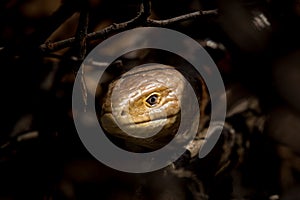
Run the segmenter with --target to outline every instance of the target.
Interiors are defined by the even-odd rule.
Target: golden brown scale
[[[140,68],[135,68],[124,74],[109,85],[109,88],[103,104],[100,119],[102,126],[110,136],[120,138],[132,144],[154,150],[162,147],[168,143],[174,136],[177,132],[180,123],[182,111],[181,107],[181,103],[188,103],[190,97],[185,94],[186,88],[190,81],[185,78],[180,72],[173,67],[159,64],[151,64]],[[194,123],[200,124],[201,130],[204,126],[204,120],[205,119],[204,109],[208,101],[208,97],[206,88],[200,76],[194,80],[196,84],[202,84],[195,87],[200,89],[200,91],[196,91],[201,114],[201,121],[196,122],[190,121],[190,127]],[[125,131],[134,132],[138,137],[129,136]],[[151,137],[147,137],[152,134],[151,130],[159,132]]]
[[[149,108],[153,108],[158,107],[164,105],[162,104],[170,103],[167,110],[165,110],[167,116],[172,116],[177,114],[180,109],[180,107],[177,102],[179,100],[175,97],[177,96],[168,97],[170,92],[170,90],[166,87],[159,87],[154,90],[154,92],[149,92],[140,97],[139,99],[135,100],[129,102],[129,115],[131,116],[134,123],[140,123],[144,122],[151,121],[149,110]],[[152,96],[154,95],[158,96],[157,97],[157,101],[156,99],[155,105],[151,105],[146,101]]]

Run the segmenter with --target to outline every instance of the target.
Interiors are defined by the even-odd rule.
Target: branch
[[[88,8],[87,5],[82,5],[83,7],[80,13],[80,16],[77,30],[75,38],[76,44],[79,50],[77,55],[79,60],[83,60],[86,54],[86,39],[88,26],[89,18]]]
[[[54,31],[73,14],[75,13],[78,7],[75,3],[71,2],[65,2],[67,3],[63,3],[50,17],[48,17],[42,27],[33,34],[32,39],[33,37],[35,41],[38,36],[39,40],[37,41],[45,41],[49,35],[50,34]]]
[[[75,38],[75,44],[74,48],[77,52],[77,58],[80,62],[84,60],[86,53],[86,41],[88,26],[89,22],[89,18],[88,5],[86,1],[83,1],[79,20]],[[79,72],[81,80],[82,98],[85,106],[87,106],[87,89],[86,82],[84,76],[84,68],[83,66]]]
[[[120,31],[129,29],[133,27],[137,27],[139,23],[140,23],[146,20],[148,16],[144,16],[146,15],[144,14],[150,12],[148,11],[145,12],[144,8],[148,8],[148,7],[147,3],[143,3],[140,7],[140,9],[138,15],[134,18],[126,22],[115,24],[115,23],[99,31],[93,32],[86,35],[86,40],[89,41],[99,39],[103,39],[107,38],[110,34],[117,32],[121,32]],[[50,42],[40,45],[40,49],[44,52],[51,52],[55,51],[71,46],[75,41],[75,37],[71,38],[52,43]]]
[[[115,23],[99,31],[93,32],[86,35],[86,40],[89,41],[99,39],[106,39],[109,35],[136,27],[143,26],[153,26],[162,27],[188,20],[197,18],[201,16],[208,15],[216,15],[218,14],[217,10],[200,11],[187,14],[179,16],[174,18],[163,20],[157,20],[149,19],[150,11],[150,6],[148,1],[144,1],[140,7],[138,15],[132,19],[126,22],[116,24]],[[71,46],[75,41],[75,37],[67,39],[52,43],[53,42],[48,42],[40,46],[40,49],[44,52],[51,52],[55,51]]]
[[[149,3],[142,3],[140,7],[140,9],[137,16],[130,20],[129,21],[117,24],[115,23],[103,29],[103,30],[90,33],[87,36],[87,38],[90,42],[90,40],[103,39],[107,38],[108,36],[114,33],[129,29],[135,27],[139,26],[139,24],[143,24],[143,22],[147,20],[147,19],[150,14],[150,8],[148,4]]]
[[[184,21],[185,21],[198,18],[199,17],[205,15],[217,15],[218,13],[218,11],[216,10],[210,10],[206,11],[199,11],[183,15],[168,19],[164,20],[159,20],[147,19],[147,25],[150,26],[162,27],[167,26]]]

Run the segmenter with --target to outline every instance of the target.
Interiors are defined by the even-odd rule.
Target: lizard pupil
[[[156,94],[154,94],[149,97],[148,98],[146,101],[149,105],[153,106],[153,105],[157,104],[158,99],[158,95]]]

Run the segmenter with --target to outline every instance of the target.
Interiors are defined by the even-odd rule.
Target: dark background
[[[76,57],[78,53],[78,46],[72,46],[52,53],[42,52],[38,47],[47,41],[57,41],[75,36],[82,2],[87,3],[90,14],[88,32],[98,31],[113,23],[119,23],[130,19],[136,15],[139,8],[139,1],[103,0],[91,0],[87,1],[75,0],[3,0],[0,4],[0,30],[1,90],[0,161],[0,199],[198,199],[205,197],[196,197],[187,186],[191,183],[171,175],[161,178],[163,172],[159,171],[143,175],[118,172],[103,165],[89,154],[79,139],[72,121],[71,101],[72,85],[80,62]],[[166,19],[199,10],[219,9],[219,16],[202,17],[178,23],[169,27],[187,34],[202,44],[210,54],[219,68],[227,88],[237,84],[239,89],[233,94],[233,98],[243,98],[245,91],[259,100],[261,113],[265,120],[263,133],[251,137],[250,150],[242,166],[229,172],[224,177],[231,176],[232,187],[226,187],[227,183],[220,186],[212,185],[205,186],[207,193],[222,193],[215,199],[272,199],[279,195],[281,199],[300,199],[300,112],[300,94],[298,85],[300,80],[300,41],[299,37],[300,7],[300,0],[221,0],[217,1],[199,0],[167,0],[163,1],[153,0],[151,18],[158,19]],[[243,131],[240,125],[246,123],[247,118],[239,117],[230,120],[237,129]],[[87,53],[103,39],[87,42]],[[124,59],[143,59],[145,55],[137,53],[134,58],[130,57]],[[206,44],[208,40],[220,45],[215,48]],[[64,7],[63,12],[52,15],[62,4]],[[234,194],[230,198],[225,195],[232,192]],[[150,58],[155,59],[155,54]]]

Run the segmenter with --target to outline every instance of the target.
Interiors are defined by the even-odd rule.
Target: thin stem
[[[195,19],[201,16],[208,15],[218,15],[218,10],[199,11],[195,12],[164,20],[157,20],[149,19],[149,17],[151,10],[149,1],[143,1],[140,7],[140,9],[136,17],[128,21],[120,23],[115,23],[99,31],[88,33],[86,36],[86,42],[88,41],[107,38],[109,35],[136,27],[145,26],[151,26],[164,27],[173,24],[188,20]],[[72,37],[67,39],[52,43],[53,42],[48,42],[44,44],[40,45],[40,49],[44,52],[51,52],[59,50],[68,47],[72,45],[76,42],[76,38]]]

